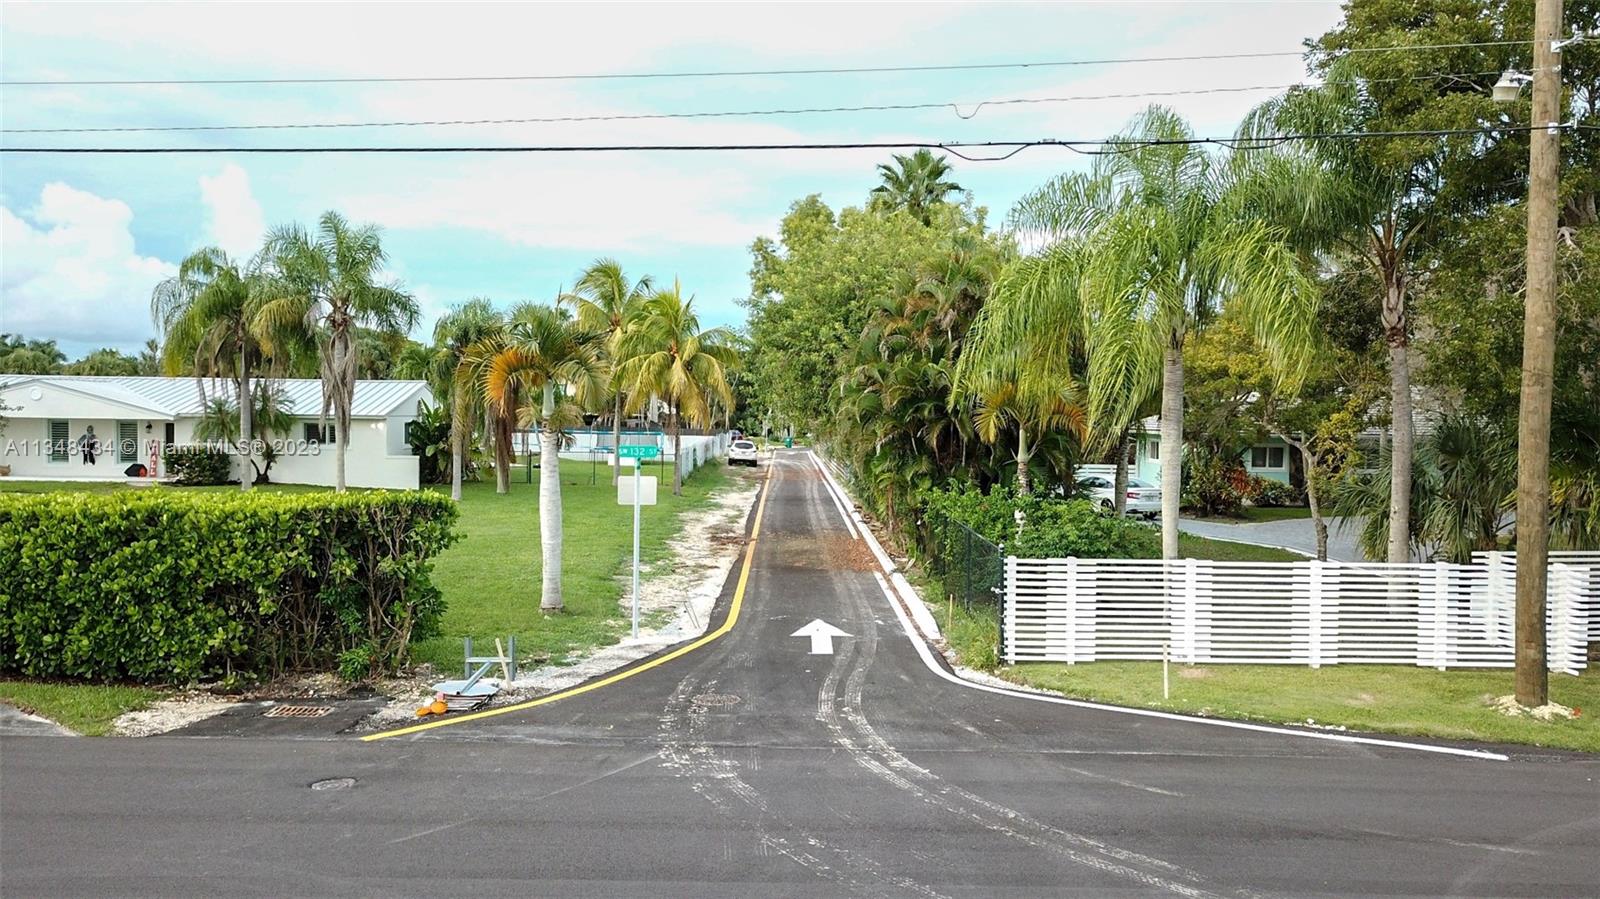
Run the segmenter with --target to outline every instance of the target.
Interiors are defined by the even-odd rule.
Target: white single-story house
[[[1279,437],[1271,435],[1242,452],[1241,461],[1246,471],[1257,477],[1286,484],[1290,483],[1293,450]],[[1142,432],[1133,439],[1130,460],[1130,475],[1153,484],[1160,484],[1161,475],[1159,418],[1149,417],[1142,424]]]
[[[130,465],[143,464],[155,478],[167,476],[160,461],[162,446],[195,444],[194,431],[205,410],[205,396],[234,398],[235,386],[228,380],[197,381],[194,377],[145,377],[0,375],[0,414],[7,424],[0,438],[0,468],[9,467],[12,479],[125,480]],[[407,424],[417,418],[420,404],[435,401],[424,381],[357,381],[355,388],[346,464],[348,486],[415,490],[419,483],[418,461],[406,439]],[[289,433],[270,435],[278,454],[268,474],[272,482],[331,486],[334,482],[334,446],[317,425],[323,400],[320,379],[273,379],[295,419]],[[82,451],[91,433],[100,450],[92,464]],[[236,457],[233,476],[246,476],[247,462]]]

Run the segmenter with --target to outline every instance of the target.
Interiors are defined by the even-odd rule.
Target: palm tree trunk
[[[462,420],[465,410],[462,395],[462,385],[458,383],[453,388],[454,395],[452,404],[450,444],[451,448],[451,499],[459,503],[462,495],[463,461],[467,442]]]
[[[617,484],[621,477],[620,448],[620,442],[622,430],[623,398],[622,393],[619,389],[615,398],[614,405],[613,428],[613,460],[612,464],[613,484]]]
[[[512,416],[516,414],[516,405],[515,398],[508,390],[501,398],[499,407],[494,413],[494,454],[495,458],[497,494],[509,494],[509,471],[514,461],[513,452]]]
[[[681,442],[681,415],[675,407],[672,414],[674,471],[673,484],[673,492],[675,496],[682,496]]]
[[[544,388],[543,419],[540,432],[541,447],[539,500],[542,559],[542,589],[540,607],[542,612],[561,611],[563,607],[561,575],[562,551],[562,506],[560,488],[559,434],[552,426],[554,410],[554,383],[546,383]]]
[[[253,400],[249,367],[248,354],[241,349],[240,355],[239,406],[241,457],[243,465],[241,476],[241,491],[247,492],[252,489],[255,473],[251,455],[253,416]]]
[[[1411,505],[1414,444],[1405,295],[1405,287],[1401,275],[1392,272],[1386,279],[1387,285],[1382,311],[1382,319],[1390,356],[1392,440],[1389,518],[1388,563],[1404,563],[1410,561]]]
[[[1132,434],[1132,424],[1121,431],[1117,445],[1117,455],[1114,479],[1114,506],[1115,514],[1119,517],[1124,516],[1126,511],[1126,497],[1129,478],[1127,460]]]
[[[1019,494],[1026,496],[1031,494],[1031,479],[1029,470],[1031,455],[1025,426],[1019,426],[1017,461],[1017,479]]]
[[[1179,558],[1179,514],[1182,484],[1181,464],[1183,449],[1183,392],[1184,372],[1180,334],[1171,334],[1164,351],[1160,442],[1162,505],[1162,551],[1164,560]]]

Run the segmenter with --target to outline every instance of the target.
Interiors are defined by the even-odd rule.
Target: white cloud
[[[220,247],[236,259],[245,260],[258,249],[266,230],[262,209],[252,194],[248,173],[238,165],[229,163],[215,176],[201,175],[198,181],[205,210],[205,244]]]
[[[102,197],[54,181],[43,188],[37,205],[22,216],[0,205],[0,330],[33,336],[125,346],[140,343],[153,332],[146,312],[154,284],[176,272],[174,264],[137,253],[130,227],[134,215],[127,203]]]

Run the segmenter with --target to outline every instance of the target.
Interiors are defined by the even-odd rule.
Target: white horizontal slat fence
[[[1196,560],[1066,559],[1006,559],[1003,655],[1008,662],[1044,661],[1159,660],[1164,654],[1183,662],[1295,664],[1316,667],[1335,664],[1405,664],[1439,668],[1510,667],[1513,663],[1515,556],[1496,552],[1462,565],[1448,563],[1370,564],[1306,561],[1269,563]],[[1550,669],[1574,674],[1586,665],[1587,643],[1600,637],[1600,554],[1552,554],[1547,609],[1548,660]]]

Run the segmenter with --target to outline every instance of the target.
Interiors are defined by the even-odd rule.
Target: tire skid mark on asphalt
[[[818,693],[817,719],[827,728],[834,741],[850,754],[858,765],[888,783],[949,814],[965,818],[993,832],[1061,856],[1074,863],[1137,882],[1143,886],[1189,897],[1217,897],[1221,896],[1193,884],[1204,879],[1197,872],[1083,835],[1061,830],[950,783],[904,756],[873,728],[862,711],[866,675],[875,658],[878,638],[869,614],[857,615],[862,633],[850,643],[850,650],[838,654]],[[850,668],[841,703],[835,701],[840,674]],[[860,596],[843,583],[843,591],[854,595],[858,613],[866,612]],[[1148,870],[1154,868],[1191,882],[1184,884]],[[855,738],[846,731],[845,720],[855,732]]]
[[[707,709],[692,703],[699,684],[695,677],[685,678],[674,691],[660,717],[659,745],[663,766],[690,780],[691,789],[711,804],[722,815],[756,832],[759,856],[773,850],[818,875],[830,879],[855,894],[869,896],[897,896],[909,892],[934,899],[949,899],[940,893],[910,878],[888,872],[881,863],[859,852],[828,843],[773,811],[766,798],[740,775],[740,763],[719,753],[705,738]],[[709,679],[702,691],[714,692],[717,682]]]

